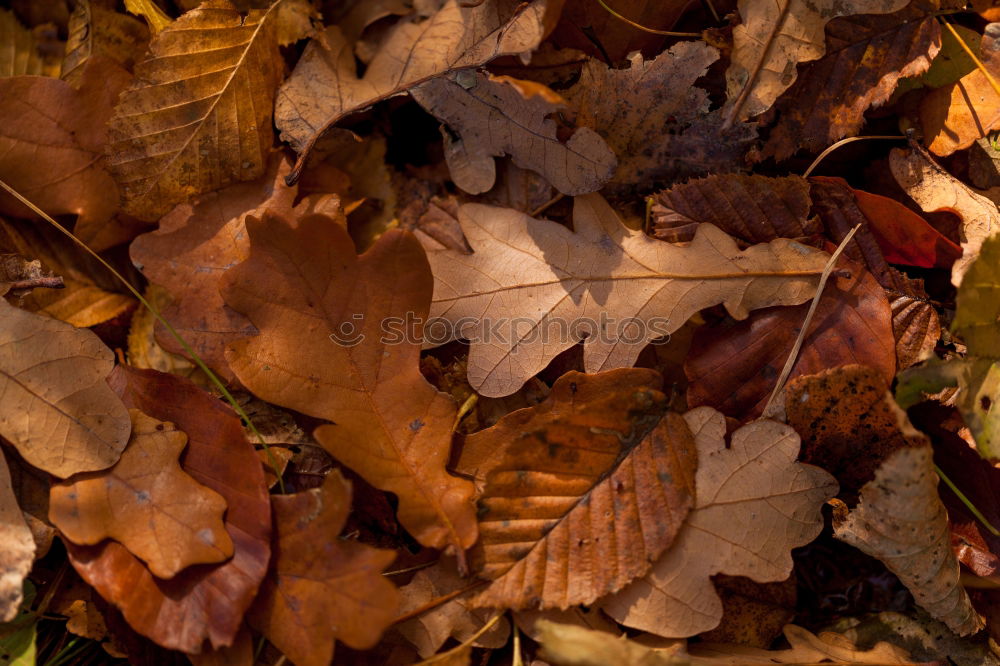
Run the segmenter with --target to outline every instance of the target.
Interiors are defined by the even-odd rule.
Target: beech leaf
[[[395,493],[400,499],[398,518],[417,540],[429,547],[454,549],[459,556],[477,537],[471,482],[448,474],[446,469],[456,408],[451,399],[428,384],[419,371],[419,326],[390,340],[384,323],[395,317],[401,327],[409,315],[422,323],[430,303],[432,280],[421,246],[411,234],[394,230],[385,233],[370,250],[358,258],[347,230],[328,217],[315,215],[291,222],[266,211],[261,222],[250,216],[245,223],[251,246],[249,259],[225,274],[222,291],[228,305],[251,319],[261,335],[231,342],[226,357],[237,378],[260,399],[335,422],[317,427],[313,436],[335,457],[379,489]]]
[[[732,62],[726,73],[730,117],[739,120],[758,115],[770,108],[774,101],[796,80],[796,65],[820,58],[826,50],[824,27],[832,18],[856,14],[885,14],[901,10],[910,0],[741,0],[738,7],[742,23],[733,30]]]
[[[597,191],[611,177],[617,165],[615,155],[599,135],[587,127],[577,128],[565,143],[557,137],[557,123],[549,117],[566,104],[556,94],[540,85],[547,94],[526,94],[519,89],[519,82],[505,77],[491,77],[462,70],[454,74],[434,78],[411,89],[411,96],[459,136],[455,140],[445,131],[445,154],[453,180],[462,189],[475,195],[493,188],[495,178],[494,156],[510,155],[515,165],[539,173],[563,194],[576,195]]]
[[[149,31],[142,22],[130,16],[94,4],[89,0],[81,0],[71,15],[69,22],[69,37],[66,47],[66,54],[62,63],[61,78],[75,85],[80,84],[84,64],[93,56],[100,55],[113,59],[126,70],[132,71],[137,61],[143,56],[149,40]]]
[[[696,503],[673,544],[644,576],[602,602],[602,608],[621,624],[668,637],[686,637],[714,628],[721,621],[723,607],[709,577],[718,573],[746,576],[760,583],[784,580],[792,571],[791,549],[814,540],[824,526],[820,508],[837,490],[835,479],[821,469],[795,462],[799,448],[799,438],[790,427],[770,420],[757,420],[735,431],[727,447],[725,417],[714,409],[701,407],[684,415],[696,441],[699,464],[696,476]]]
[[[335,639],[357,650],[375,646],[385,629],[395,618],[399,601],[397,589],[381,573],[395,557],[394,552],[335,537],[343,529],[350,507],[351,485],[335,470],[326,477],[321,487],[292,495],[274,496],[272,500],[276,530],[273,567],[248,615],[251,625],[259,630],[294,663],[300,666],[326,666],[332,661]]]
[[[272,107],[281,72],[274,17],[278,3],[265,10],[253,10],[244,18],[228,0],[207,0],[160,31],[149,45],[149,57],[136,65],[136,79],[121,96],[109,125],[108,165],[121,190],[125,211],[140,218],[152,221],[168,211],[175,202],[240,181],[252,180],[263,174],[273,139]]]
[[[416,84],[455,69],[477,67],[499,56],[528,53],[538,46],[562,6],[561,0],[535,0],[526,4],[515,0],[486,0],[476,3],[448,0],[434,14],[425,18],[415,14],[401,20],[389,30],[359,78],[355,61],[354,46],[339,26],[331,26],[309,44],[288,80],[279,90],[275,110],[276,120],[283,140],[289,142],[301,156],[292,177],[297,177],[306,156],[325,131],[345,117],[391,96],[403,93]]]
[[[76,328],[59,321],[13,307],[4,301],[0,305],[0,434],[11,442],[28,463],[63,479],[76,473],[106,469],[117,462],[128,441],[130,429],[128,412],[104,381],[114,366],[113,354],[90,330]]]
[[[946,510],[937,493],[938,478],[933,465],[933,451],[928,441],[922,437],[922,446],[904,448],[890,455],[875,473],[875,478],[862,488],[858,505],[849,514],[842,502],[834,515],[834,533],[836,537],[881,560],[912,592],[917,603],[959,635],[976,633],[984,624],[959,581],[960,567],[951,547]],[[900,426],[904,433],[919,437],[897,407]]]
[[[14,13],[7,9],[0,9],[0,44],[4,45],[0,53],[0,78],[28,75],[53,77],[58,76],[62,55],[62,44],[57,42],[59,49],[53,53],[52,45],[39,39],[35,32],[21,25]]]
[[[823,252],[782,238],[741,252],[731,238],[714,226],[702,225],[689,247],[676,247],[627,228],[600,195],[588,195],[574,199],[574,232],[554,222],[534,219],[518,211],[470,203],[459,208],[459,221],[474,254],[429,249],[428,255],[435,281],[431,316],[450,323],[445,335],[435,335],[435,344],[463,337],[472,341],[469,357],[469,383],[481,394],[493,398],[512,394],[560,353],[584,339],[584,368],[589,372],[632,365],[648,342],[676,331],[697,311],[721,303],[735,318],[745,318],[750,310],[766,306],[798,304],[811,298],[828,256]]]
[[[107,471],[74,476],[72,480],[55,484],[51,489],[49,519],[70,541],[82,545],[94,545],[107,538],[115,539],[146,563],[152,574],[161,579],[168,579],[192,564],[220,562],[233,555],[233,543],[223,526],[222,516],[226,508],[225,499],[214,491],[198,483],[181,469],[178,459],[187,442],[187,436],[169,423],[159,422],[134,409],[130,413],[133,425],[130,442],[118,463]]]

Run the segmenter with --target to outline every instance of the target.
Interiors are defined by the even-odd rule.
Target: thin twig
[[[986,527],[988,531],[995,536],[1000,536],[1000,532],[994,527],[978,509],[950,479],[936,463],[934,466],[938,475],[972,514]]]
[[[846,235],[828,261],[821,276],[817,289],[794,344],[791,350],[777,382],[763,410],[761,418],[773,418],[776,414],[777,410],[774,406],[796,362],[800,350],[823,293],[827,281],[835,265],[837,260],[860,227],[860,222]]]
[[[536,217],[543,212],[553,205],[558,202],[566,196],[561,193],[557,193],[556,195],[528,214],[531,217]]]
[[[702,38],[701,33],[676,32],[659,30],[646,27],[627,18],[617,12],[607,5],[604,0],[597,0],[600,5],[610,14],[614,17],[639,30],[649,33],[658,35],[678,37],[685,37]]]
[[[396,624],[409,620],[452,600],[469,592],[489,582],[485,580],[479,580],[465,587],[433,599],[419,607],[413,610],[403,614],[396,618],[393,623]]]
[[[818,155],[803,174],[803,178],[807,178],[825,157],[838,148],[852,142],[870,139],[883,140],[906,140],[907,137],[900,135],[893,136],[887,135],[874,135],[870,136],[859,136],[842,139],[831,145]]]

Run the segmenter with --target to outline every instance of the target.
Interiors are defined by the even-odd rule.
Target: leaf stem
[[[701,33],[676,32],[659,30],[646,27],[623,16],[608,6],[604,0],[597,0],[601,7],[614,17],[639,30],[649,33],[658,35],[678,37],[685,37],[702,38]]]
[[[263,447],[268,460],[277,477],[280,493],[286,493],[278,464],[263,437],[244,410],[217,376],[174,328],[146,298],[108,262],[72,233],[59,224],[55,220],[1,179],[0,186],[94,258],[125,286],[128,290],[167,330],[170,334],[181,346],[185,352],[206,375],[240,417],[247,425]]]

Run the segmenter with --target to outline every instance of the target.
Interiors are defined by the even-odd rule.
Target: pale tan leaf
[[[69,36],[66,47],[66,54],[62,63],[61,78],[77,87],[81,81],[82,67],[93,55],[103,55],[116,61],[126,70],[131,71],[144,52],[149,40],[149,31],[141,21],[124,14],[93,5],[90,0],[81,0],[69,19]]]
[[[954,177],[933,161],[923,149],[915,147],[908,152],[898,149],[891,151],[889,159],[890,167],[897,182],[925,212],[950,211],[962,217],[961,235],[963,255],[954,264],[952,270],[952,285],[959,286],[970,265],[978,255],[983,242],[988,237],[1000,231],[1000,212],[995,202],[971,189]]]
[[[353,44],[338,26],[330,26],[307,47],[287,82],[279,90],[275,110],[276,122],[284,139],[301,155],[295,173],[300,169],[306,154],[325,131],[344,117],[391,96],[405,92],[412,86],[451,70],[479,66],[499,56],[529,52],[537,47],[561,9],[562,0],[535,0],[527,4],[516,0],[486,0],[476,3],[448,0],[434,14],[426,18],[416,15],[403,18],[390,30],[360,78],[357,74]]]
[[[832,18],[856,14],[885,14],[897,11],[908,5],[908,0],[740,0],[738,7],[742,23],[734,29],[732,63],[726,73],[730,117],[740,120],[757,115],[769,109],[779,95],[789,88],[796,79],[796,65],[821,58],[826,50],[824,27]]]
[[[574,232],[554,222],[537,220],[514,210],[469,203],[459,209],[459,221],[474,253],[468,255],[449,250],[427,251],[436,283],[430,317],[441,317],[451,324],[450,337],[472,340],[469,358],[469,384],[484,396],[497,397],[512,394],[560,353],[586,338],[583,363],[588,372],[631,366],[648,342],[679,329],[690,316],[706,307],[722,303],[735,318],[744,319],[750,310],[775,305],[794,305],[811,298],[827,258],[826,253],[783,238],[740,251],[732,238],[712,225],[702,225],[689,247],[677,247],[627,228],[599,194],[577,197],[574,206]]]
[[[814,540],[824,525],[820,508],[837,490],[836,480],[823,470],[795,462],[799,449],[799,437],[789,426],[768,420],[757,420],[734,432],[727,447],[724,415],[709,407],[700,407],[684,415],[696,439],[699,463],[696,478],[696,505],[673,544],[646,575],[602,603],[602,608],[620,623],[667,637],[687,637],[716,627],[724,609],[709,577],[718,573],[746,576],[760,583],[787,579],[792,569],[791,549]]]
[[[233,555],[233,542],[223,526],[222,517],[226,509],[226,501],[221,495],[201,484],[182,470],[178,460],[189,439],[172,424],[149,417],[136,408],[130,411],[133,427],[129,444],[116,465],[108,470],[79,475],[70,480],[54,484],[50,493],[49,519],[71,541],[79,545],[95,545],[107,538],[115,539],[147,564],[151,573],[159,579],[169,579],[192,564],[221,562]]]
[[[263,174],[273,139],[272,105],[281,74],[281,58],[276,46],[275,5],[266,11],[252,10],[245,18],[226,0],[209,0],[165,28],[150,42],[150,55],[136,66],[136,79],[122,95],[109,124],[108,164],[121,189],[125,211],[143,219],[156,219],[181,200],[240,181],[252,180]]]
[[[557,123],[550,117],[566,104],[546,87],[539,86],[550,94],[524,94],[515,80],[462,70],[456,73],[434,78],[411,89],[410,93],[418,103],[448,126],[459,137],[445,144],[452,147],[445,153],[455,185],[475,195],[493,188],[495,174],[494,156],[510,155],[516,165],[543,175],[561,194],[576,195],[596,191],[611,177],[617,165],[615,155],[600,136],[590,128],[580,127],[564,142],[557,138]]]
[[[62,57],[63,43],[40,39],[37,30],[33,31],[23,26],[12,11],[0,8],[0,78],[27,75],[57,77]]]
[[[0,623],[9,622],[17,616],[22,600],[22,583],[33,565],[36,547],[32,532],[26,523],[12,486],[11,477],[4,454],[0,450],[0,545]]]
[[[925,438],[924,445],[902,449],[890,455],[875,473],[875,478],[862,488],[858,505],[848,514],[842,502],[834,515],[834,533],[836,537],[881,560],[912,592],[917,603],[960,635],[972,634],[983,627],[984,621],[973,608],[966,592],[959,582],[959,564],[951,548],[947,512],[937,493],[938,478],[933,463],[933,450]],[[902,411],[895,408],[903,433],[923,439],[911,426]]]
[[[92,332],[16,308],[3,301],[0,305],[0,434],[12,443],[29,463],[58,477],[64,478],[76,473],[107,468],[117,461],[128,440],[130,425],[127,409],[104,381],[114,366],[113,354]]]

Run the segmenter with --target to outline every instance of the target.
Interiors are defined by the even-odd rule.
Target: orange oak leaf
[[[278,91],[275,114],[282,139],[289,142],[300,156],[293,176],[297,177],[306,156],[324,132],[343,118],[389,97],[407,92],[410,87],[454,69],[477,67],[499,56],[527,53],[537,47],[562,7],[562,0],[535,0],[525,3],[514,0],[485,0],[474,3],[449,0],[430,16],[410,15],[390,28],[360,77],[357,70],[354,46],[339,26],[331,26],[309,44],[286,83]]]
[[[331,662],[336,640],[356,649],[372,648],[396,616],[399,603],[398,591],[381,573],[394,558],[395,553],[337,537],[345,524],[350,507],[351,485],[335,469],[326,478],[321,487],[291,495],[272,497],[276,530],[272,572],[265,581],[248,617],[251,626],[259,630],[297,666],[325,666]]]
[[[226,508],[225,499],[214,491],[198,483],[181,469],[178,459],[187,442],[187,436],[171,424],[153,419],[133,408],[130,412],[133,426],[130,442],[118,463],[107,471],[77,475],[71,480],[53,484],[50,495],[49,520],[72,542],[82,545],[95,545],[107,538],[116,540],[145,562],[151,573],[161,579],[168,579],[192,564],[221,562],[233,555],[233,543],[223,526],[222,516]]]
[[[130,427],[127,410],[104,382],[114,365],[113,354],[91,331],[77,328],[49,317],[24,311],[0,300],[0,435],[9,440],[28,463],[57,477],[65,478],[77,473],[105,469],[116,463],[128,440]]]
[[[218,289],[223,273],[249,256],[249,241],[244,227],[247,215],[259,215],[267,208],[291,214],[300,188],[287,186],[284,181],[291,168],[290,162],[281,153],[273,153],[266,175],[254,182],[237,184],[178,205],[160,220],[159,230],[139,236],[130,247],[131,259],[153,283],[165,287],[174,299],[161,313],[212,370],[230,382],[235,378],[225,360],[225,345],[232,340],[252,334],[254,328],[244,316],[225,305]],[[318,208],[345,223],[336,197],[306,196],[295,208],[295,215]],[[157,342],[173,354],[184,354],[183,350],[159,323],[155,329]]]
[[[562,417],[552,404],[521,411],[537,412],[513,437],[500,461],[490,470],[480,502],[481,575],[494,582],[472,600],[476,606],[561,608],[590,603],[602,596],[616,591],[643,573],[671,543],[693,503],[696,457],[694,441],[682,417],[671,412],[659,419],[665,397],[654,388],[661,381],[652,370],[620,370],[604,373],[604,392],[589,391],[595,402],[573,406],[598,421],[604,410],[618,406],[619,401],[605,399],[607,393],[620,391],[632,407],[621,418],[626,424],[621,430],[588,425],[579,418]],[[584,375],[569,372],[556,390],[563,392],[575,382],[585,383]],[[505,433],[513,428],[502,422],[494,427]],[[610,379],[624,378],[620,389]],[[602,418],[613,423],[616,416],[609,414]]]
[[[72,566],[103,598],[119,609],[131,628],[164,647],[191,653],[232,645],[240,628],[244,612],[250,605],[266,573],[270,556],[271,517],[269,498],[260,461],[245,436],[239,419],[225,404],[187,380],[168,374],[119,365],[109,380],[128,405],[159,420],[172,422],[190,438],[181,466],[193,479],[219,493],[226,500],[225,528],[234,544],[234,557],[222,563],[189,567],[167,581],[159,580],[141,561],[113,540],[94,546],[66,545]]]
[[[114,101],[132,76],[106,57],[93,57],[83,69],[80,91],[67,82],[52,78],[23,76],[0,80],[0,116],[5,120],[0,127],[0,179],[51,215],[68,214],[79,216],[75,232],[85,242],[91,242],[118,208],[118,189],[103,163],[107,121],[111,117]],[[34,213],[3,191],[0,195],[0,212],[20,217],[33,218]]]
[[[820,508],[837,490],[835,479],[821,469],[795,462],[800,440],[792,428],[771,420],[758,420],[735,431],[727,445],[725,418],[716,410],[704,407],[689,411],[684,417],[695,437],[699,463],[696,476],[696,503],[675,541],[645,575],[602,603],[602,608],[621,624],[668,637],[685,637],[716,627],[722,618],[723,606],[709,577],[718,573],[747,576],[757,582],[772,582],[786,579],[792,571],[791,549],[813,540],[824,526]]]
[[[251,217],[245,221],[251,244],[250,258],[225,274],[222,294],[231,308],[245,314],[262,334],[230,343],[226,359],[240,381],[259,398],[335,423],[319,426],[313,436],[335,457],[379,489],[395,493],[400,499],[398,519],[425,546],[454,549],[459,557],[477,539],[472,483],[449,474],[445,468],[449,454],[456,408],[451,399],[431,386],[419,373],[420,329],[430,306],[432,277],[420,243],[408,232],[389,231],[367,252],[358,258],[348,232],[329,217],[312,215],[293,222],[266,211],[262,220]]]

